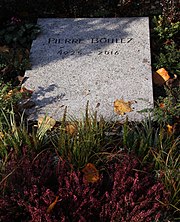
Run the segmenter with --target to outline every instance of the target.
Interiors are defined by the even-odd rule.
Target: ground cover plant
[[[104,166],[99,165],[100,172],[98,181],[92,184],[87,182],[81,171],[76,171],[71,165],[48,149],[36,157],[34,153],[27,155],[27,147],[24,147],[24,153],[19,161],[12,153],[11,161],[7,162],[6,173],[16,170],[6,181],[1,187],[5,193],[3,198],[0,198],[1,205],[0,209],[1,215],[1,220],[6,221],[95,221],[152,221],[164,218],[166,206],[169,194],[165,191],[163,183],[155,180],[153,176],[147,172],[147,169],[142,167],[137,158],[124,152],[119,152],[116,154],[107,156]],[[54,207],[49,208],[57,195],[58,201]],[[163,202],[164,206],[160,203]]]
[[[127,15],[146,15],[147,11],[145,5],[143,10],[139,9],[145,2],[141,1],[114,1],[110,6],[110,1],[98,1],[96,4],[87,0],[86,8],[84,1],[64,1],[56,7],[57,1],[53,1],[55,5],[45,2],[39,11],[38,7],[31,13],[31,8],[35,3],[37,7],[41,2],[31,0],[24,8],[10,7],[7,15],[0,19],[1,26],[0,33],[0,157],[0,221],[32,221],[36,222],[75,221],[103,221],[108,222],[121,221],[128,222],[143,221],[169,222],[179,221],[180,206],[179,147],[180,143],[179,136],[179,115],[180,111],[179,94],[179,36],[180,24],[178,20],[179,11],[176,1],[160,0],[161,6],[149,11],[151,24],[151,38],[153,74],[158,70],[165,70],[168,75],[168,80],[154,81],[155,108],[151,117],[139,123],[125,121],[125,123],[113,122],[107,122],[97,119],[97,113],[90,115],[87,104],[84,117],[80,122],[75,119],[67,121],[66,110],[62,119],[59,123],[46,115],[37,122],[28,122],[24,109],[32,105],[29,101],[31,92],[21,87],[25,70],[30,66],[29,53],[31,42],[40,31],[35,22],[38,15],[56,15],[70,17],[86,16],[93,17],[99,17]],[[8,1],[4,0],[4,5],[7,10]],[[26,19],[33,13],[33,23],[32,18]],[[15,10],[20,17],[14,16]],[[28,99],[28,103],[23,103],[24,99]],[[13,5],[17,1],[11,1]]]

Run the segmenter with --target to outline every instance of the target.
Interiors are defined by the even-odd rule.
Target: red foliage
[[[58,160],[57,156],[50,152],[44,152],[35,159],[35,155],[28,155],[24,154],[21,164],[7,180],[4,194],[0,198],[0,221],[5,222],[9,221],[13,222],[17,221],[46,222],[67,221],[80,222],[87,221],[91,222],[95,221],[110,222],[118,221],[125,222],[148,222],[162,220],[163,211],[167,209],[156,200],[166,203],[168,196],[162,184],[154,179],[147,171],[146,169],[142,169],[139,163],[135,157],[131,155],[123,154],[121,158],[113,158],[105,164],[106,170],[100,173],[100,180],[96,183],[83,183],[83,173],[72,169],[69,164],[65,161]],[[17,165],[17,161],[12,157],[6,168],[6,175],[13,170]],[[57,195],[59,197],[51,212],[47,214],[47,209],[54,201]]]

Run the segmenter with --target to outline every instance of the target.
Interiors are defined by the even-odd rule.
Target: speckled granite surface
[[[146,108],[153,108],[153,102],[152,79],[150,55],[149,21],[147,17],[134,18],[82,18],[74,19],[70,18],[66,19],[39,19],[38,23],[43,31],[33,43],[31,50],[31,56],[32,70],[25,71],[28,79],[24,84],[26,88],[34,90],[32,100],[36,102],[36,107],[30,111],[30,118],[35,119],[43,114],[47,114],[57,119],[61,119],[66,105],[68,109],[68,114],[78,118],[82,117],[88,100],[89,102],[90,110],[93,111],[97,110],[99,115],[103,115],[107,119],[124,119],[126,116],[119,116],[113,112],[113,104],[116,99],[123,99],[126,101],[133,101],[132,105],[133,111],[127,114],[130,120],[139,120],[143,118],[143,115],[137,112]]]

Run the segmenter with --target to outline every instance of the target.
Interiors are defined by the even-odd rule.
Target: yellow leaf
[[[170,77],[168,73],[164,68],[161,68],[157,70],[156,73],[157,73],[165,80],[163,81],[167,81]]]
[[[14,93],[13,90],[10,90],[5,97],[7,99],[11,97]]]
[[[172,135],[173,133],[173,126],[172,126],[168,124],[167,125],[167,131],[169,135]]]
[[[93,183],[98,181],[99,179],[99,172],[93,164],[89,163],[82,169],[82,171],[84,174],[84,178],[89,182]]]
[[[46,117],[39,117],[38,120],[38,127],[39,129],[42,125],[45,129],[46,127],[49,131],[50,130],[55,126],[56,122],[57,121],[52,118],[48,116],[44,116]]]
[[[4,138],[4,134],[0,131],[0,139],[3,139]]]
[[[59,196],[56,196],[55,201],[49,205],[49,206],[46,212],[48,213],[52,213],[51,212],[57,203],[58,201]]]
[[[71,135],[75,134],[76,131],[77,133],[77,127],[76,126],[72,124],[68,124],[65,129],[67,133],[69,133]]]
[[[124,100],[120,99],[121,100],[116,100],[114,103],[114,112],[115,112],[120,115],[123,115],[128,112],[131,112],[132,110],[131,106],[132,102],[131,101],[125,102]]]
[[[153,82],[157,85],[161,86],[166,82],[171,79],[170,78],[170,77],[168,73],[164,68],[161,68],[159,69],[155,72],[153,72]]]
[[[10,90],[4,97],[5,100],[9,99],[14,95],[19,92],[18,91],[17,89],[12,89],[14,90]]]

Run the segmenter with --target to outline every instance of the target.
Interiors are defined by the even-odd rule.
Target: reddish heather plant
[[[79,222],[92,221],[113,222],[117,221],[126,222],[143,222],[162,221],[165,205],[160,204],[159,200],[166,204],[168,198],[168,194],[165,190],[164,186],[150,175],[144,167],[142,170],[140,164],[135,157],[124,153],[121,157],[114,157],[108,160],[104,167],[107,169],[100,173],[100,180],[95,183],[88,183],[83,177],[83,173],[75,170],[65,161],[57,158],[54,153],[48,151],[44,151],[37,157],[33,154],[24,154],[19,166],[17,167],[17,160],[13,156],[6,167],[6,174],[18,167],[6,181],[6,185],[0,188],[5,192],[0,198],[0,221],[4,222],[9,221],[13,222],[18,221],[44,222],[69,221]],[[49,207],[55,200],[56,196],[59,196],[56,204],[54,204],[52,209],[48,211]]]

